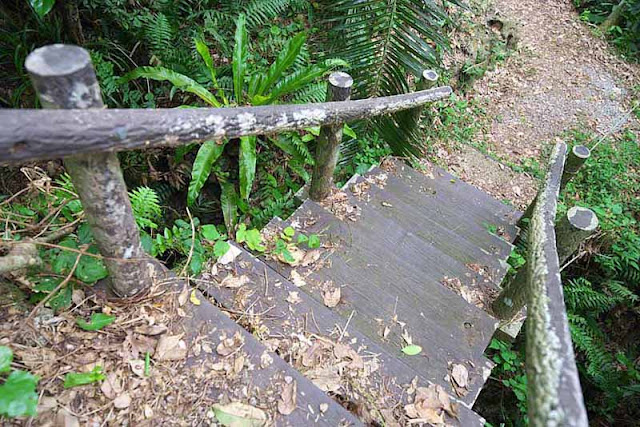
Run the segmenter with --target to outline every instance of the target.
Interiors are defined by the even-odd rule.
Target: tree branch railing
[[[565,217],[555,226],[557,203],[561,187],[568,181],[566,173],[567,145],[559,142],[553,149],[545,181],[532,205],[530,222],[527,231],[527,249],[526,264],[511,281],[506,284],[493,306],[494,312],[503,319],[509,319],[527,304],[526,339],[526,367],[528,383],[528,413],[531,426],[587,426],[588,422],[573,351],[560,274],[560,262],[568,258],[578,247],[583,240],[594,232],[598,225],[596,215],[588,209],[575,207],[570,209]],[[570,169],[568,173],[575,175],[577,169]]]
[[[57,44],[36,49],[28,57],[25,64],[44,110],[0,110],[0,165],[56,158],[62,158],[85,210],[85,218],[91,227],[98,247],[105,259],[113,291],[122,298],[135,295],[150,285],[150,266],[143,251],[116,152],[140,148],[174,146],[206,141],[300,130],[321,125],[310,195],[316,201],[328,195],[335,170],[343,123],[416,108],[450,95],[453,91],[447,86],[400,95],[352,101],[348,101],[352,79],[347,73],[333,73],[329,78],[328,102],[323,103],[229,108],[161,109],[105,109],[91,60],[86,50],[76,46]]]

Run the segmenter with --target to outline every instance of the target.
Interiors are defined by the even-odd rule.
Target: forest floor
[[[622,60],[603,37],[598,37],[592,28],[581,21],[570,0],[494,0],[493,9],[504,21],[516,24],[517,50],[478,81],[466,95],[483,109],[486,122],[482,129],[468,145],[461,145],[453,152],[439,151],[438,156],[457,175],[500,199],[506,199],[521,207],[526,206],[535,196],[536,180],[528,174],[516,172],[510,165],[522,166],[529,160],[545,162],[541,158],[553,143],[566,137],[566,133],[573,129],[592,132],[595,136],[592,145],[601,137],[630,127],[637,132],[640,127],[632,111],[632,101],[640,89],[640,66]],[[481,146],[486,155],[470,147]]]

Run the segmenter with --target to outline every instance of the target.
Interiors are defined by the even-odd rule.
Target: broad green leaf
[[[54,255],[54,259],[52,261],[52,268],[55,273],[60,274],[67,274],[71,269],[75,263],[78,253],[62,249]],[[77,244],[74,240],[66,239],[59,243],[59,246],[66,248],[75,249],[79,249]]]
[[[95,282],[108,276],[108,271],[101,259],[88,256],[82,256],[74,273],[77,278],[86,283],[91,284],[95,283]],[[89,253],[97,253],[98,249],[94,246],[89,249]]]
[[[293,227],[289,226],[283,230],[284,235],[290,238],[291,236],[292,238],[295,234],[295,230]]]
[[[63,383],[64,388],[69,388],[93,383],[101,381],[106,378],[102,371],[102,366],[95,366],[93,370],[89,372],[85,373],[68,373],[65,375],[64,384]]]
[[[306,39],[306,35],[304,33],[300,33],[293,38],[287,41],[279,55],[270,67],[265,77],[261,83],[256,94],[259,95],[264,95],[271,87],[295,61],[298,56],[303,45]]]
[[[83,223],[78,227],[77,234],[78,240],[80,244],[89,244],[93,240],[93,236],[92,231],[88,223]]]
[[[250,249],[260,252],[264,252],[266,249],[264,245],[262,245],[262,236],[260,232],[256,229],[251,229],[246,232],[246,242]]]
[[[338,59],[331,59],[318,64],[310,65],[280,80],[275,86],[268,99],[262,103],[257,105],[262,105],[267,104],[285,95],[296,91],[302,87],[325,74],[332,69],[337,67],[349,65],[346,62]]]
[[[343,129],[343,133],[351,138],[356,139],[357,137],[355,131],[350,127],[346,124],[344,124]]]
[[[239,244],[245,242],[247,233],[246,224],[242,223],[243,224],[239,224],[238,228],[236,231],[236,240]]]
[[[403,353],[409,356],[414,356],[420,354],[422,351],[422,347],[417,345],[411,345],[405,346],[402,350]]]
[[[203,225],[201,228],[203,237],[209,241],[213,241],[218,240],[221,236],[217,229],[214,225]]]
[[[253,136],[240,137],[239,169],[240,187],[240,194],[243,200],[248,200],[255,177],[256,165],[256,137]]]
[[[70,307],[72,300],[72,288],[69,284],[56,293],[57,294],[49,300],[48,305],[56,312],[63,309]]]
[[[240,14],[236,20],[235,43],[233,53],[233,62],[232,66],[233,74],[233,80],[235,99],[239,106],[242,102],[242,97],[244,86],[245,67],[248,49],[248,37],[246,27],[246,19],[244,14]]]
[[[194,80],[184,75],[163,67],[142,66],[131,71],[118,80],[119,83],[124,83],[137,78],[147,78],[159,81],[168,81],[183,91],[195,94],[209,104],[215,107],[221,107],[221,104],[211,92]]]
[[[48,14],[52,9],[55,4],[55,0],[28,0],[31,6],[40,18],[42,18]]]
[[[211,78],[213,85],[217,88],[216,70],[214,66],[212,58],[208,47],[204,41],[198,38],[195,38],[195,43],[197,52],[199,53],[205,63],[206,66],[210,73]]]
[[[203,259],[201,253],[197,252],[194,251],[190,262],[189,267],[192,273],[192,274],[196,275],[200,273],[202,269],[203,261]]]
[[[13,359],[13,355],[12,351],[9,347],[5,346],[0,346],[0,373],[5,372],[9,372],[11,369],[11,363]]]
[[[308,243],[308,247],[312,249],[319,248],[321,244],[320,241],[319,237],[317,234],[313,234],[309,236]]]
[[[223,180],[219,180],[222,189],[220,199],[225,225],[230,234],[234,229],[237,218],[237,212],[238,208],[237,201],[237,194],[233,184]]]
[[[222,142],[220,144],[214,141],[205,141],[199,149],[194,162],[192,170],[192,177],[189,184],[187,201],[190,206],[194,204],[203,186],[210,174],[212,166],[222,153],[227,141]]]
[[[308,242],[309,238],[304,234],[299,234],[297,238],[297,243],[300,244]]]
[[[229,243],[226,242],[222,240],[218,240],[214,246],[214,255],[218,258],[222,257],[225,253],[226,254],[230,247]]]
[[[268,418],[265,412],[258,408],[238,402],[234,402],[224,405],[217,404],[212,407],[217,420],[222,425],[228,427],[261,427],[266,425]]]
[[[35,390],[39,379],[35,376],[25,371],[17,370],[11,373],[0,387],[0,416],[14,417],[23,416],[35,416],[37,408],[38,396]]]
[[[81,318],[76,318],[76,324],[82,329],[88,331],[94,331],[99,330],[109,325],[115,321],[117,317],[103,313],[92,313],[89,323]]]

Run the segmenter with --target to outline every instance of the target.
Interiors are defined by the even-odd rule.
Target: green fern
[[[623,303],[628,303],[632,304],[638,302],[639,298],[637,294],[636,294],[621,282],[613,280],[609,280],[604,283],[604,285],[609,291],[612,295],[612,297],[616,302]]]
[[[162,210],[159,198],[156,192],[152,189],[145,186],[141,186],[129,192],[129,196],[137,225],[141,229],[147,228],[156,229],[158,226],[156,222],[162,215]]]
[[[586,278],[582,278],[572,279],[564,288],[565,299],[571,311],[580,310],[588,310],[596,315],[604,312],[611,308],[616,303],[616,299],[594,289],[591,283]]]
[[[143,36],[149,47],[149,50],[157,57],[161,59],[167,59],[168,53],[175,51],[174,46],[175,30],[168,18],[164,13],[159,13],[156,15],[144,15],[143,32]]]

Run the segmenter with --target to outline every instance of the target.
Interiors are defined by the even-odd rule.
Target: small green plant
[[[13,358],[13,351],[8,347],[4,346],[0,346],[0,376],[9,372],[9,375],[4,379],[4,383],[0,385],[0,416],[6,416],[11,418],[22,416],[35,416],[37,411],[38,396],[36,392],[36,388],[38,381],[37,377],[27,372],[20,370],[12,370],[11,365]]]
[[[130,201],[136,222],[140,229],[147,228],[152,229],[156,229],[158,226],[156,222],[162,215],[162,210],[159,198],[156,192],[152,189],[145,186],[141,186],[129,192]]]
[[[527,405],[527,379],[524,370],[524,362],[519,353],[511,348],[509,344],[494,338],[488,347],[491,359],[496,365],[491,374],[506,387],[513,392],[517,400],[517,405],[521,415],[526,423]]]
[[[82,329],[88,331],[94,331],[99,330],[113,323],[117,317],[103,313],[92,313],[89,323],[85,319],[79,318],[76,319],[76,324]]]
[[[106,378],[102,371],[102,366],[95,366],[90,372],[82,373],[77,373],[71,372],[66,374],[64,380],[63,384],[64,388],[70,388],[94,383],[102,381]]]

